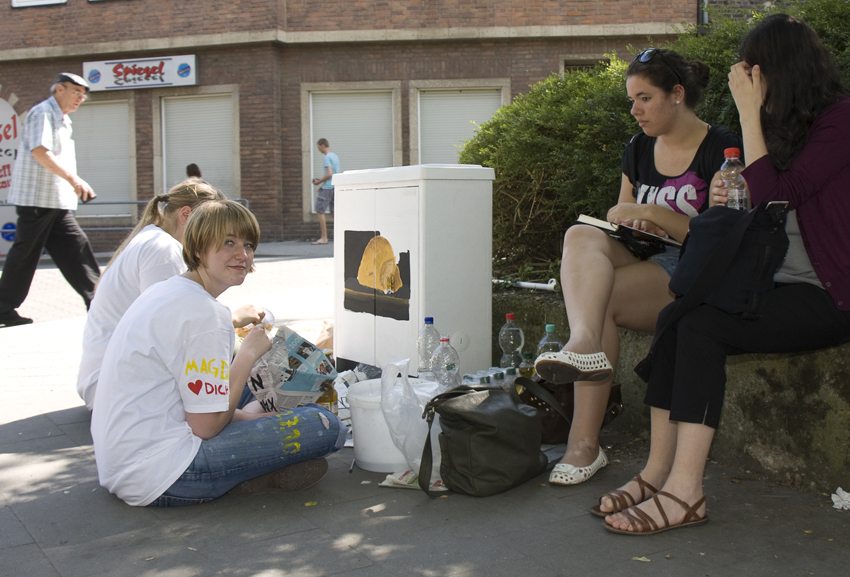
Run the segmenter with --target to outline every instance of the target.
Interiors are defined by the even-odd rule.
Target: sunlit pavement
[[[320,484],[298,493],[229,495],[207,505],[173,509],[131,508],[99,487],[89,431],[89,414],[74,390],[85,310],[82,302],[52,266],[39,268],[30,296],[18,312],[37,320],[33,325],[0,329],[0,560],[1,576],[275,575],[422,576],[689,575],[846,575],[850,564],[850,511],[833,510],[828,496],[804,493],[751,479],[751,475],[709,462],[705,484],[711,522],[703,526],[641,538],[608,534],[588,511],[599,495],[618,486],[639,471],[645,446],[617,429],[617,421],[602,435],[613,463],[585,484],[570,488],[549,486],[544,475],[512,491],[481,500],[456,494],[432,500],[419,491],[378,488],[384,475],[350,467],[354,451],[346,448],[332,457],[330,473]],[[220,298],[231,307],[247,302],[263,305],[307,338],[314,338],[332,317],[333,247],[291,242],[260,246],[256,273]]]

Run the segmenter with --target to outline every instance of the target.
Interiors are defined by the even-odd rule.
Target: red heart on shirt
[[[188,384],[188,387],[194,394],[199,395],[200,391],[203,386],[203,382],[201,380],[197,380],[197,381]]]

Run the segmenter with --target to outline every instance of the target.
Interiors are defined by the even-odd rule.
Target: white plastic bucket
[[[355,460],[356,465],[362,469],[375,472],[393,473],[406,471],[410,468],[403,454],[393,442],[381,408],[381,379],[372,379],[353,384],[348,390],[347,397],[350,408]]]

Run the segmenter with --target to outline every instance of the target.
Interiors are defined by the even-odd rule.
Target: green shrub
[[[636,126],[628,111],[628,101],[623,89],[623,63],[613,57],[611,66],[560,76],[554,75],[537,84],[528,92],[497,112],[491,120],[479,127],[475,136],[463,149],[460,156],[461,163],[489,166],[495,168],[493,215],[495,269],[512,274],[529,265],[548,266],[549,261],[560,256],[560,244],[566,224],[579,213],[603,214],[613,202],[619,185],[619,165],[624,143]]]
[[[616,201],[621,181],[621,156],[627,142],[640,129],[630,113],[623,77],[627,62],[609,54],[610,63],[589,70],[549,76],[497,112],[488,122],[482,124],[460,152],[460,163],[493,167],[497,173],[493,191],[493,267],[495,277],[543,280],[558,274],[564,232],[581,212],[603,218]],[[676,41],[664,45],[688,58],[704,61],[711,69],[709,87],[695,113],[704,120],[740,133],[737,111],[727,87],[729,67],[737,61],[740,37],[748,28],[754,14],[714,13],[708,28],[686,26]],[[808,0],[804,3],[781,7],[787,12],[799,15],[812,25],[832,51],[846,78],[850,81],[850,0]]]

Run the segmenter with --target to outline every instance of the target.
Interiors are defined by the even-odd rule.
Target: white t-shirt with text
[[[147,505],[168,489],[194,460],[202,440],[194,435],[185,418],[185,412],[206,413],[226,411],[229,405],[229,366],[235,338],[230,311],[195,282],[178,276],[150,287],[131,305],[119,323],[107,348],[95,397],[91,429],[100,484],[130,505]]]
[[[156,283],[185,272],[187,268],[182,257],[182,245],[167,232],[155,225],[149,225],[141,230],[129,243],[101,277],[89,310],[83,336],[83,352],[78,374],[77,391],[91,411],[104,353],[118,322],[129,307],[147,288]]]

